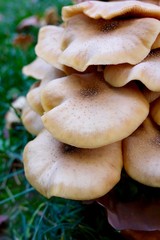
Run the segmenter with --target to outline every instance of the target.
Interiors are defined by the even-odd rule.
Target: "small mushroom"
[[[23,109],[21,118],[24,126],[29,133],[36,135],[38,135],[40,131],[44,128],[43,125],[42,120],[41,122],[41,117],[35,112],[30,108],[28,104],[26,104],[26,105]]]
[[[24,75],[32,77],[38,80],[41,80],[45,78],[46,74],[48,74],[48,72],[50,72],[54,71],[53,67],[49,64],[44,61],[44,60],[40,58],[36,58],[33,62],[23,67],[22,71]]]
[[[149,107],[148,103],[136,86],[132,85],[120,89],[109,86],[104,80],[101,74],[91,73],[93,74],[76,74],[49,82],[41,92],[41,102],[45,112],[42,118],[43,123],[46,129],[51,132],[56,139],[67,144],[83,148],[97,148],[120,140],[130,135],[144,120],[148,116]]]
[[[59,78],[65,76],[64,72],[61,71],[53,67],[49,70],[51,71],[46,72],[45,75],[44,79],[33,84],[27,95],[27,99],[28,103],[34,112],[35,111],[37,114],[42,115],[44,111],[44,110],[41,104],[40,93],[41,91],[48,82],[54,79]]]
[[[157,130],[152,122],[148,117],[139,128],[130,136],[123,141],[123,149],[124,167],[129,176],[134,179],[143,184],[154,187],[160,187],[160,158],[159,160],[160,152],[160,134],[159,130]]]
[[[21,122],[20,117],[20,115],[18,118],[18,114],[21,115],[22,110],[25,105],[26,101],[26,98],[23,96],[18,97],[14,102],[13,100],[12,107],[11,106],[5,117],[6,121],[6,128],[9,129],[11,128],[13,123],[19,123]]]
[[[58,196],[60,197],[78,200],[87,200],[94,199],[105,194],[112,189],[115,185],[119,181],[122,167],[122,158],[121,141],[98,149],[81,149],[70,146],[57,141],[53,137],[48,131],[44,130],[32,141],[25,146],[24,155],[23,153],[25,173],[28,180],[40,193],[48,198],[52,196]]]
[[[134,17],[138,18],[139,17],[144,18],[148,17],[160,19],[160,7],[156,5],[144,2],[136,1],[113,1],[109,2],[93,1],[86,1],[88,2],[81,3],[76,5],[63,7],[62,14],[63,20],[66,21],[72,17],[78,14],[82,13],[91,18],[97,19],[101,18],[105,19],[109,19],[125,17]],[[155,1],[151,1],[156,3],[159,1]],[[150,1],[152,0],[147,0]]]
[[[81,14],[74,16],[67,21],[62,39],[61,46],[61,52],[58,56],[58,62],[62,64],[75,69],[81,72],[87,69],[88,66],[93,65],[97,65],[118,64],[125,63],[136,64],[143,60],[149,53],[151,48],[157,37],[160,31],[160,21],[153,18],[130,19],[124,20],[119,20],[115,19],[111,20],[99,19],[93,19]],[[54,30],[52,33],[54,37]]]
[[[104,77],[106,81],[110,84],[115,87],[121,87],[128,83],[129,82],[134,80],[138,80],[142,82],[149,90],[157,92],[160,92],[160,70],[159,72],[160,66],[160,49],[156,49],[151,51],[149,55],[140,63],[134,66],[127,64],[114,65],[106,66],[105,70],[104,71]]]

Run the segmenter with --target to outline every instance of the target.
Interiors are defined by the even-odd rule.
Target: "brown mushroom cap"
[[[26,177],[33,186],[42,194],[48,198],[52,196],[58,196],[60,197],[78,200],[87,200],[96,198],[103,195],[112,189],[117,182],[119,181],[122,167],[122,158],[121,141],[98,149],[80,149],[61,143],[54,139],[52,135],[48,131],[44,130],[39,134],[37,138],[30,142],[25,148],[23,158],[24,156],[24,165]]]
[[[62,52],[59,55],[58,61],[62,64],[73,68],[79,71],[84,71],[88,66],[93,65],[119,64],[124,63],[136,64],[143,60],[149,53],[151,48],[157,37],[160,31],[160,21],[152,18],[133,19],[121,20],[116,20],[92,19],[82,14],[80,14],[71,18],[67,21],[61,45]]]
[[[129,176],[141,183],[142,183],[149,186],[156,187],[160,187],[160,147],[159,148],[160,142],[160,133],[154,126],[150,119],[146,119],[142,125],[130,136],[123,141],[123,149],[124,167]]]
[[[124,86],[124,85],[133,80],[138,80],[142,82],[146,87],[152,91],[160,92],[160,88],[160,49],[156,49],[151,51],[149,55],[140,63],[134,66],[133,66],[129,64],[114,65],[106,66],[105,70],[104,71],[104,77],[107,82],[113,86],[118,87]]]
[[[22,119],[23,124],[28,132],[35,135],[38,135],[40,131],[44,128],[43,125],[42,121],[40,116],[30,108],[28,104],[27,103],[22,112],[21,120]]]
[[[44,60],[40,58],[36,58],[33,62],[23,67],[22,71],[24,75],[33,77],[34,78],[40,80],[44,79],[45,77],[48,73],[48,72],[52,72],[53,71],[53,67],[49,64],[44,61]]]
[[[88,1],[76,5],[63,7],[62,14],[63,20],[67,20],[76,15],[82,13],[91,18],[97,19],[101,18],[108,19],[112,19],[118,17],[139,17],[143,18],[148,17],[160,19],[160,7],[156,5],[148,3],[137,1],[124,1],[115,2],[117,1],[108,2],[92,1]]]
[[[150,110],[150,114],[152,118],[154,121],[155,122],[159,125],[160,125],[160,97],[158,98],[154,101],[151,103]]]
[[[149,109],[148,103],[139,90],[134,86],[129,86],[119,89],[111,87],[105,82],[100,74],[93,73],[91,74],[76,74],[52,81],[46,85],[46,87],[42,90],[41,99],[42,105],[45,111],[45,113],[42,118],[45,128],[52,133],[55,138],[64,143],[78,147],[85,148],[94,148],[103,146],[120,140],[130,135],[144,120],[147,117]]]

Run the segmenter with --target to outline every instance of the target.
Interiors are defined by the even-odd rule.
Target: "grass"
[[[18,23],[23,19],[33,15],[43,16],[44,10],[49,7],[55,5],[60,13],[62,6],[69,4],[69,1],[39,0],[13,0],[0,1],[0,37],[1,41],[0,50],[0,70],[1,74],[0,79],[0,144],[0,216],[5,215],[8,219],[2,224],[0,224],[0,239],[26,240],[31,239],[43,239],[66,240],[79,239],[88,240],[92,239],[101,240],[120,239],[119,234],[108,225],[106,219],[106,215],[103,209],[95,203],[89,205],[83,204],[81,202],[55,198],[48,200],[35,191],[28,183],[24,175],[22,159],[22,155],[23,149],[27,142],[33,138],[24,128],[21,123],[14,126],[8,131],[5,127],[5,115],[11,106],[13,100],[19,96],[26,94],[30,86],[35,81],[31,78],[26,78],[21,71],[22,67],[32,61],[35,57],[34,49],[37,39],[38,28],[34,27],[30,28],[26,33],[33,37],[32,45],[25,49],[13,45],[14,38],[18,35],[17,28]]]

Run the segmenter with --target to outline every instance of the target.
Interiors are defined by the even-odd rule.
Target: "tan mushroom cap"
[[[34,112],[35,111],[37,114],[42,115],[44,111],[44,110],[41,104],[40,95],[41,90],[42,90],[47,83],[52,80],[58,78],[65,76],[64,72],[61,71],[53,67],[52,68],[48,73],[47,72],[45,78],[38,82],[32,85],[32,86],[27,95],[27,99],[28,103]]]
[[[64,65],[59,62],[58,59],[60,55],[62,52],[61,47],[61,43],[64,30],[62,27],[54,26],[46,26],[42,28],[41,27],[39,34],[38,41],[37,45],[35,49],[38,56],[43,59],[49,64],[56,68],[61,70],[62,71],[66,74],[69,75],[77,72],[76,70],[70,67]],[[94,66],[90,66],[86,71],[88,72],[92,72],[95,71],[96,68]]]
[[[36,53],[39,57],[43,59],[50,64],[57,68],[61,70],[63,70],[63,67],[57,60],[61,52],[61,41],[64,30],[63,27],[53,26],[45,26],[40,29],[38,38],[38,42],[35,48]]]
[[[98,20],[92,19],[82,14],[80,14],[73,17],[66,23],[66,27],[64,32],[63,39],[61,45],[62,52],[59,56],[58,61],[62,64],[73,68],[79,71],[84,71],[88,66],[93,65],[119,64],[124,63],[136,64],[143,60],[148,54],[160,31],[160,21],[155,19],[149,18],[136,19],[120,20],[108,20],[100,19]]]
[[[110,84],[115,87],[121,87],[125,85],[129,82],[133,80],[138,80],[142,82],[149,90],[159,92],[160,90],[160,49],[156,49],[151,51],[149,55],[140,63],[134,66],[133,66],[129,64],[123,64],[115,66],[115,65],[106,66],[105,70],[104,71],[104,77],[106,81]]]
[[[150,114],[155,123],[158,123],[156,124],[160,125],[160,97],[158,98],[154,101],[151,103],[150,110]]]
[[[160,6],[160,0],[135,0],[134,1],[138,1],[139,2],[140,1],[141,2],[153,4]],[[132,1],[134,0],[123,0],[124,1]],[[121,0],[114,0],[115,1],[123,1]],[[109,0],[109,1],[113,1],[113,0]]]
[[[43,59],[39,58],[36,58],[33,62],[23,67],[22,71],[24,75],[30,76],[36,79],[41,80],[49,73],[47,72],[52,72],[53,68],[50,64],[46,63]]]
[[[130,135],[144,120],[147,117],[149,109],[148,103],[136,86],[128,86],[120,89],[111,87],[104,81],[100,74],[93,73],[91,74],[83,74],[79,75],[77,74],[52,81],[46,85],[46,87],[42,90],[41,99],[42,105],[45,111],[44,115],[42,117],[43,124],[47,130],[51,132],[56,139],[67,144],[83,148],[94,148],[103,146],[120,140]]]
[[[78,200],[87,200],[94,199],[103,195],[112,189],[120,179],[120,177],[122,166],[122,158],[121,141],[98,149],[79,149],[62,143],[57,141],[53,137],[48,131],[44,130],[39,134],[37,138],[30,142],[25,148],[23,158],[24,156],[24,167],[26,176],[30,183],[42,194],[48,198],[52,196],[58,196],[60,197]]]
[[[160,142],[160,132],[158,131],[150,120],[151,119],[146,119],[142,125],[130,136],[123,141],[123,149],[124,167],[129,176],[141,183],[142,183],[149,186],[156,187],[160,187],[160,147],[159,148]]]
[[[137,17],[143,18],[148,17],[160,19],[160,7],[156,5],[148,3],[137,1],[124,1],[115,2],[117,1],[108,2],[92,1],[88,1],[76,5],[63,7],[62,14],[63,20],[66,21],[72,17],[78,14],[82,13],[91,18],[96,19],[102,18],[105,19],[112,19],[118,17],[120,18],[125,17]]]
[[[27,103],[22,112],[21,120],[22,119],[23,124],[28,132],[35,135],[38,135],[43,128],[44,128],[43,125],[42,121],[40,116],[30,108],[28,104]]]

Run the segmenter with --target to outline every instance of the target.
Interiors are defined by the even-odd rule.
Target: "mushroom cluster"
[[[34,62],[23,68],[24,74],[29,75],[39,80],[28,92],[27,101],[32,111],[38,118],[32,116],[37,136],[34,140],[28,143],[24,150],[24,166],[27,179],[40,193],[47,197],[56,196],[78,200],[86,200],[95,199],[104,195],[108,192],[119,182],[123,166],[130,177],[143,184],[154,187],[160,187],[160,133],[159,129],[160,121],[160,62],[160,7],[157,2],[125,1],[112,1],[108,2],[94,1],[86,1],[75,5],[64,7],[62,11],[63,25],[57,26],[45,26],[40,29],[36,50],[37,58]],[[25,121],[28,113],[24,113],[23,121]]]

